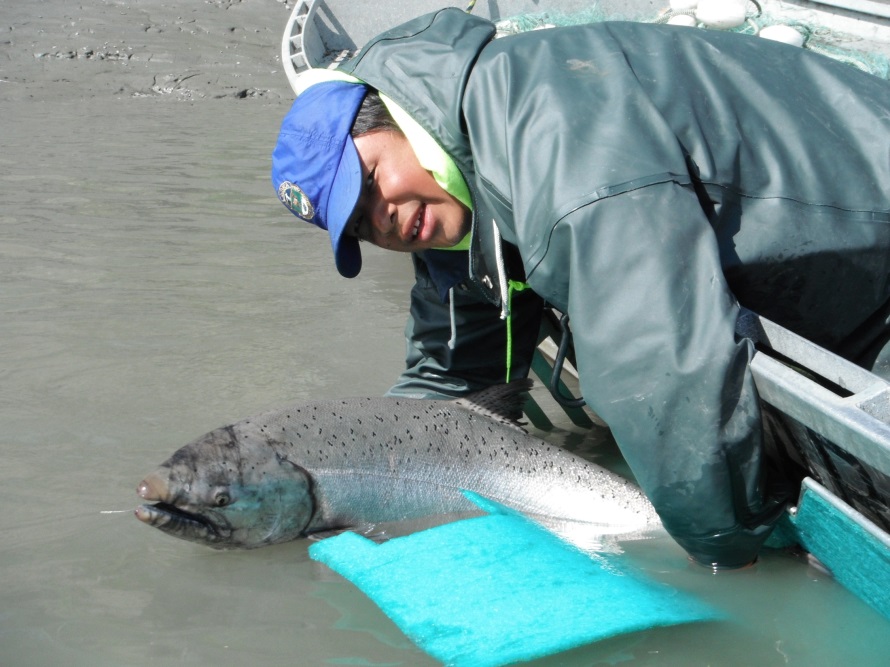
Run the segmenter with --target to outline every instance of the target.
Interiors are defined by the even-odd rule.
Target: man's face
[[[354,141],[361,163],[364,181],[361,195],[346,232],[385,249],[412,252],[433,248],[450,247],[461,241],[470,229],[470,214],[468,209],[441,187],[430,173],[421,166],[408,140],[400,133],[392,131],[377,131],[358,136]]]

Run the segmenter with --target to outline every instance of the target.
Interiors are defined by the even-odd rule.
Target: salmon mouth
[[[160,502],[150,505],[142,505],[137,508],[137,518],[148,523],[154,523],[165,518],[172,520],[186,521],[195,523],[206,526],[211,526],[210,522],[204,517],[198,514],[192,513],[165,502]]]
[[[136,518],[143,522],[179,538],[211,545],[226,541],[231,535],[231,529],[227,526],[220,526],[201,514],[190,512],[166,502],[161,502],[149,505],[145,504],[137,507],[135,511]]]

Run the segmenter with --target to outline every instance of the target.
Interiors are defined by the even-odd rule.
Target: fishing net
[[[769,26],[787,26],[799,32],[803,41],[802,48],[816,52],[883,79],[890,79],[890,57],[873,50],[849,49],[838,44],[862,40],[826,26],[783,16],[777,16],[763,10],[759,3],[749,0],[747,7],[747,13],[744,21],[741,25],[725,30],[755,36]],[[652,23],[668,23],[672,18],[686,16],[690,22],[700,29],[715,29],[695,20],[694,10],[666,10],[654,16],[610,13],[600,9],[595,3],[590,8],[572,12],[564,12],[556,10],[520,14],[502,20],[496,23],[498,37],[546,28],[618,20]]]

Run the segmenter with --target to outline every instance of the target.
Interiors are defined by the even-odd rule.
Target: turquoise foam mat
[[[890,620],[890,538],[870,521],[838,499],[816,482],[808,478],[804,482],[800,500],[796,512],[788,519],[800,544],[817,558],[843,586],[869,604]]]
[[[489,514],[436,527],[379,544],[349,531],[310,546],[309,554],[355,584],[420,648],[445,664],[457,667],[493,667],[538,658],[624,633],[655,627],[710,620],[720,616],[715,610],[689,595],[645,578],[622,563],[618,556],[589,555],[566,543],[523,516],[475,494],[466,495]]]

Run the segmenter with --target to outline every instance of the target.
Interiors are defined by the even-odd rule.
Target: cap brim
[[[345,234],[347,226],[360,196],[362,185],[362,172],[360,160],[352,138],[347,136],[340,163],[337,170],[331,190],[327,214],[327,222],[337,269],[342,276],[349,278],[357,276],[361,269],[362,261],[358,237]]]

